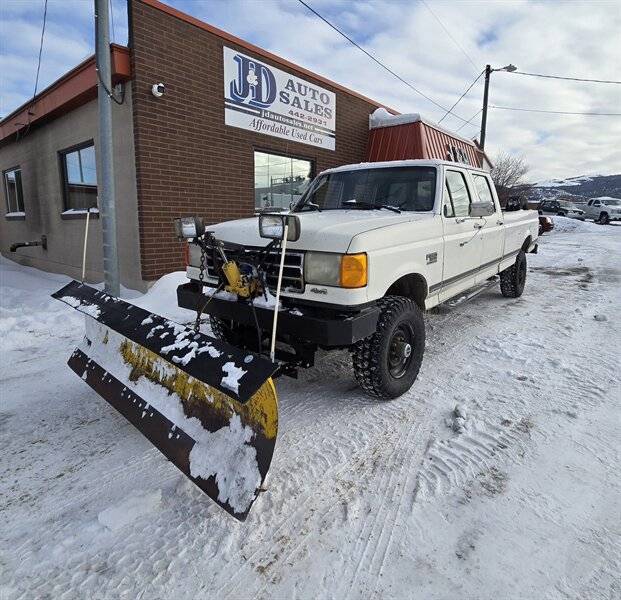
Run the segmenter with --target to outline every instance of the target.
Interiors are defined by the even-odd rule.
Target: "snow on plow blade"
[[[272,377],[278,366],[264,357],[246,352],[92,288],[74,281],[52,295],[86,315],[86,336],[67,363],[89,385],[147,437],[157,448],[203,491],[238,520],[245,520],[270,466],[275,444],[278,425],[277,399]]]

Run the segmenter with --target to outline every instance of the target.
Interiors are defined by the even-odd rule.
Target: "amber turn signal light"
[[[367,285],[367,256],[365,252],[358,254],[350,254],[343,255],[341,262],[340,285],[345,288],[359,288]]]

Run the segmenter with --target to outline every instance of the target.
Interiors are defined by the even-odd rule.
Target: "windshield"
[[[611,199],[609,200],[607,200],[603,201],[603,203],[609,206],[621,206],[621,200]]]
[[[391,167],[387,168],[374,168],[337,172],[320,175],[311,185],[294,209],[298,211],[318,208],[322,210],[351,209],[372,209],[386,207],[408,211],[432,211],[434,203],[436,180],[436,169],[432,167]]]

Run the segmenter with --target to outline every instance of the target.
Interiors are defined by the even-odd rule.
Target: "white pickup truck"
[[[601,224],[608,224],[612,221],[617,221],[621,220],[621,200],[609,197],[599,197],[589,201],[585,209],[585,217],[593,220]]]
[[[289,226],[278,325],[278,339],[290,349],[290,361],[297,366],[312,366],[316,349],[350,348],[356,379],[365,391],[383,399],[395,398],[410,389],[421,367],[425,342],[424,311],[499,276],[501,293],[506,297],[519,297],[523,291],[527,274],[526,253],[537,251],[538,219],[537,211],[502,212],[490,174],[467,165],[439,160],[410,160],[342,166],[320,173],[291,211],[221,223],[208,228],[227,251],[249,273],[262,271],[266,289],[273,292],[281,254],[265,243],[269,227],[287,222]],[[221,261],[216,252],[207,252],[190,239],[187,275],[191,281],[178,287],[179,305],[209,313],[213,334],[237,345],[258,350],[271,329],[273,314],[268,291],[256,302],[212,290],[222,281]]]

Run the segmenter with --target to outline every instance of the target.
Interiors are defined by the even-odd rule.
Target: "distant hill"
[[[606,196],[616,198],[621,198],[621,174],[601,176],[600,175],[588,176],[581,176],[573,177],[561,180],[549,180],[536,183],[533,187],[531,197],[535,199],[571,197],[575,201],[586,201],[591,198]]]

